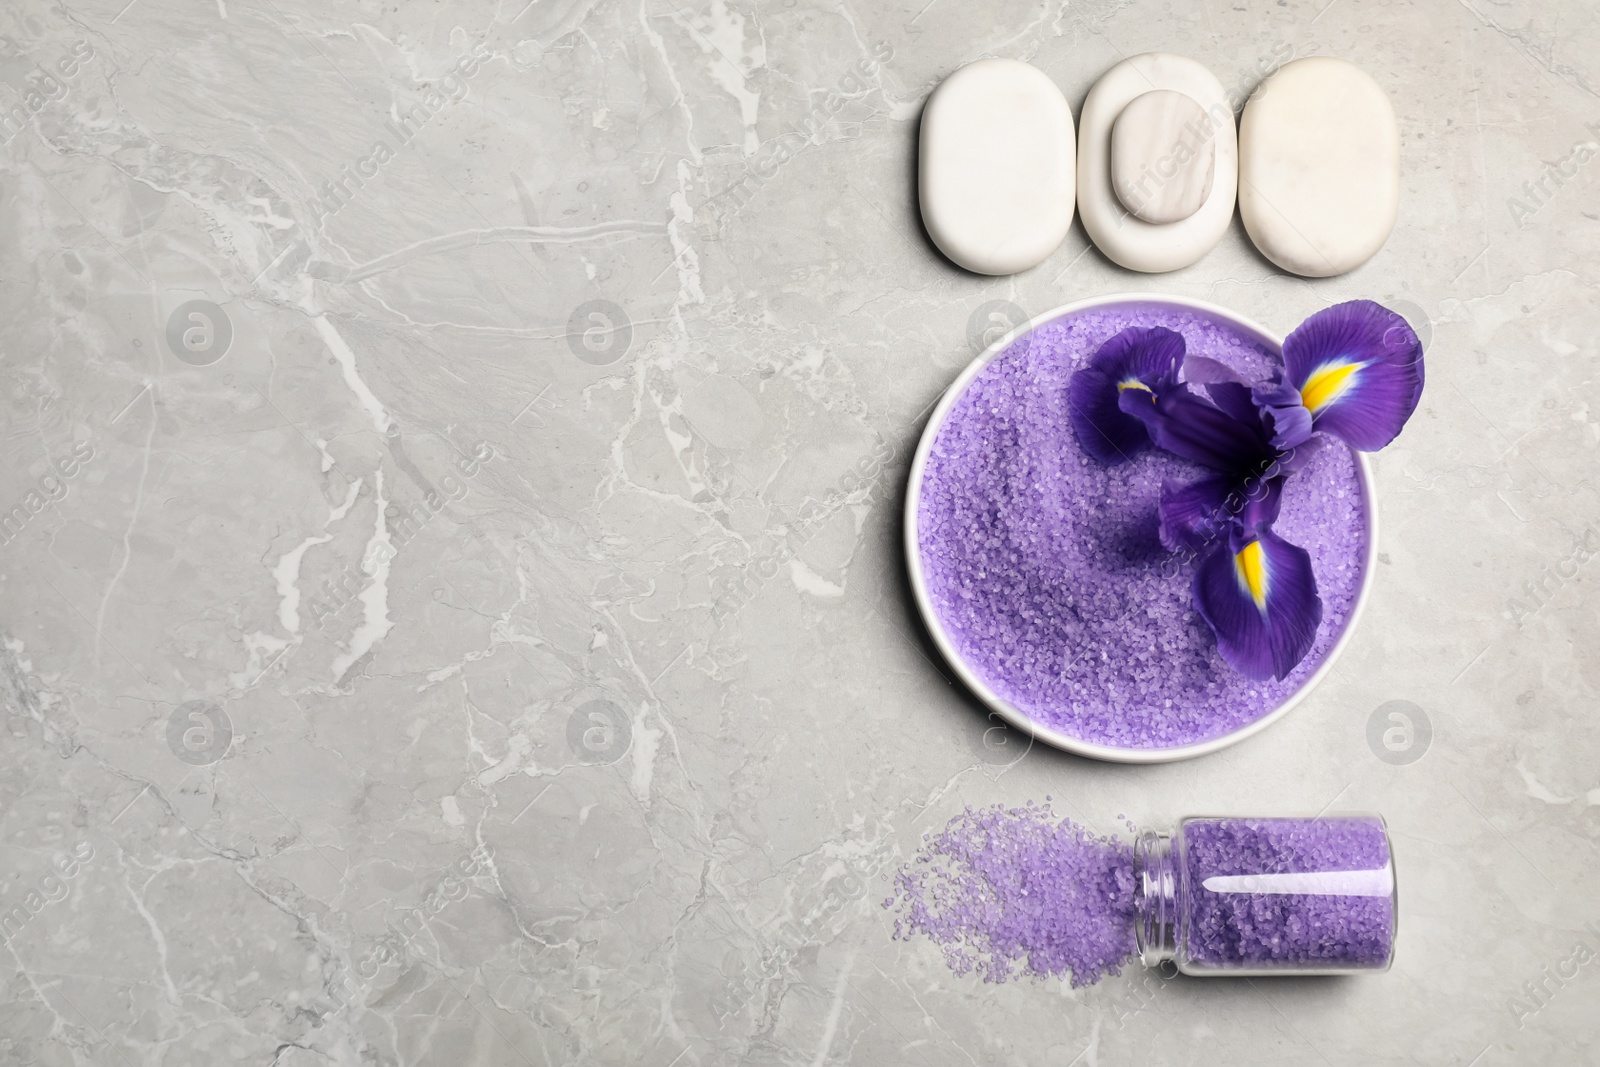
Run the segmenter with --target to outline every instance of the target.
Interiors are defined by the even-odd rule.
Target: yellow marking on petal
[[[1355,363],[1341,360],[1322,364],[1313,370],[1300,390],[1303,405],[1314,414],[1335,401],[1355,383],[1357,371],[1366,366],[1365,362]]]
[[[1234,560],[1237,578],[1241,588],[1252,598],[1258,610],[1265,611],[1268,582],[1268,576],[1266,559],[1260,541],[1253,541],[1238,552]]]
[[[1117,388],[1119,392],[1130,388],[1144,391],[1148,393],[1154,393],[1149,387],[1135,378],[1130,377],[1118,383]]]

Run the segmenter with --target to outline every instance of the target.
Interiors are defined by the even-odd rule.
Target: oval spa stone
[[[1227,93],[1212,73],[1197,61],[1171,53],[1144,53],[1121,61],[1101,76],[1089,92],[1079,116],[1078,186],[1079,213],[1088,236],[1109,259],[1126,268],[1150,273],[1176,270],[1197,262],[1219,242],[1232,222],[1238,176],[1236,128]],[[1172,105],[1171,96],[1187,98],[1200,110],[1198,121],[1191,115],[1179,124],[1186,149],[1174,143],[1125,136],[1124,154],[1130,159],[1137,157],[1129,199],[1139,200],[1138,185],[1144,156],[1153,151],[1155,173],[1171,172],[1180,157],[1189,165],[1210,160],[1211,182],[1195,208],[1171,221],[1148,221],[1124,202],[1114,180],[1115,128],[1132,107],[1130,131],[1146,124],[1140,112]],[[1156,215],[1162,217],[1182,212],[1187,200]],[[1133,140],[1146,141],[1135,154]]]
[[[1286,64],[1262,83],[1245,106],[1240,129],[1239,211],[1248,234],[1264,256],[1283,269],[1311,278],[1344,274],[1365,262],[1383,246],[1396,222],[1399,199],[1399,132],[1395,113],[1385,92],[1371,77],[1351,63],[1329,57],[1311,57]]]
[[[1039,264],[1059,246],[1071,226],[1075,200],[1075,138],[1071,109],[1050,77],[1029,64],[1010,59],[985,59],[966,65],[947,77],[931,94],[920,121],[919,196],[922,216],[931,239],[948,258],[972,272],[989,275],[1013,274]]]
[[[1180,221],[1193,215],[1204,204],[1212,189],[1216,155],[1206,111],[1191,96],[1170,90],[1153,90],[1134,98],[1117,117],[1112,127],[1110,153],[1111,182],[1119,200],[1133,215],[1147,222],[1161,224]]]

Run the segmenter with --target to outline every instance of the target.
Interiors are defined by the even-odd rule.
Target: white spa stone
[[[1050,77],[1027,63],[1006,59],[984,59],[951,73],[933,92],[924,109],[920,130],[919,195],[922,216],[931,239],[954,263],[979,274],[1000,275],[1018,272],[1041,263],[1061,244],[1073,219],[1075,147],[1071,109]]]
[[[1394,111],[1384,90],[1357,66],[1331,57],[1313,57],[1286,64],[1260,85],[1245,107],[1240,130],[1240,213],[1249,236],[1264,255],[1280,268],[1305,276],[1324,277],[1348,272],[1371,258],[1385,243],[1396,221],[1399,201],[1399,131]]]
[[[1110,155],[1112,185],[1121,203],[1137,217],[1151,223],[1175,223],[1196,213],[1210,194],[1215,170],[1215,150],[1206,112],[1191,96],[1169,90],[1154,90],[1138,96],[1119,113],[1112,127]]]
[[[1147,53],[1128,58],[1107,71],[1090,90],[1079,119],[1078,207],[1087,234],[1107,257],[1127,268],[1147,272],[1171,271],[1195,263],[1215,246],[1227,230],[1233,215],[1238,179],[1238,148],[1232,110],[1222,84],[1202,65],[1186,57],[1168,53]],[[1198,107],[1205,121],[1195,132],[1196,150],[1202,146],[1211,152],[1212,178],[1208,192],[1193,212],[1170,223],[1145,221],[1126,208],[1113,185],[1112,132],[1122,113],[1144,95],[1163,90],[1190,98]],[[1163,97],[1138,106],[1142,109],[1162,103]]]

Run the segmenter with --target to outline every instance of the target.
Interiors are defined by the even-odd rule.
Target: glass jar
[[[1135,933],[1142,961],[1153,968],[1169,960],[1184,974],[1246,976],[1335,974],[1386,971],[1392,962],[1397,924],[1397,898],[1393,858],[1386,826],[1380,815],[1342,815],[1306,818],[1188,817],[1172,832],[1145,831],[1134,841]]]

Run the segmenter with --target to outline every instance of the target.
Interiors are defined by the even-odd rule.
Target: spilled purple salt
[[[1073,986],[1088,985],[1116,972],[1137,952],[1133,931],[1135,874],[1131,847],[1114,837],[1100,837],[1067,819],[1057,819],[1047,804],[964,810],[935,836],[927,837],[915,860],[896,874],[894,895],[884,907],[898,906],[894,937],[904,939],[921,933],[940,946],[951,969],[960,976],[975,970],[988,982],[1002,983],[1019,970],[1034,977],[1069,977]]]
[[[1233,732],[1271,712],[1318,668],[1345,627],[1361,582],[1367,521],[1352,452],[1333,441],[1287,487],[1276,532],[1309,551],[1325,610],[1312,652],[1283,681],[1254,681],[1228,668],[1216,651],[1214,636],[1191,604],[1192,564],[1164,551],[1157,538],[1157,501],[1162,479],[1189,480],[1199,471],[1166,452],[1150,451],[1116,468],[1103,467],[1081,454],[1067,419],[1067,381],[1100,344],[1127,326],[1165,326],[1184,335],[1188,353],[1221,361],[1252,381],[1265,377],[1279,360],[1259,343],[1200,312],[1160,305],[1123,305],[1061,318],[1026,334],[980,372],[950,410],[927,459],[917,519],[922,570],[935,614],[961,657],[992,691],[1041,724],[1088,742],[1123,748],[1166,748],[1192,744]]]
[[[947,964],[958,976],[977,971],[986,982],[1002,983],[1019,972],[1036,978],[1065,978],[1080,987],[1117,973],[1151,941],[1145,964],[1171,960],[1183,974],[1350,972],[1385,969],[1392,958],[1396,925],[1393,862],[1383,821],[1373,815],[1302,818],[1188,818],[1174,836],[1146,831],[1133,846],[1054,815],[1047,803],[963,810],[936,835],[925,835],[917,856],[894,876],[895,893],[883,905],[896,911],[893,937],[904,941],[921,933],[941,948]]]

